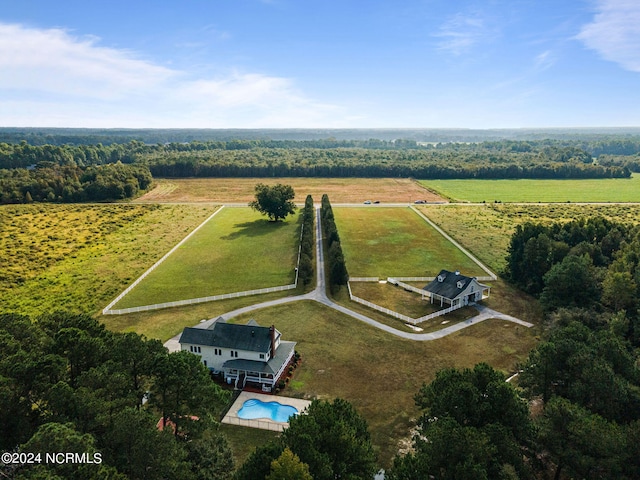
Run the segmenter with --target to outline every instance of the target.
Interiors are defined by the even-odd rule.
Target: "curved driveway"
[[[227,320],[245,313],[261,309],[293,302],[307,300],[316,301],[349,316],[394,335],[405,339],[417,341],[429,341],[438,339],[488,319],[495,318],[517,323],[526,327],[532,327],[532,324],[508,315],[493,310],[478,304],[474,306],[479,310],[479,314],[462,322],[446,327],[434,332],[420,334],[405,332],[379,322],[332,301],[326,294],[326,284],[324,258],[321,224],[320,208],[316,206],[316,275],[317,279],[316,287],[313,291],[306,294],[267,301],[240,308],[195,325],[195,328],[207,328],[219,318]],[[165,346],[171,351],[181,350],[178,341],[180,334],[165,342]]]

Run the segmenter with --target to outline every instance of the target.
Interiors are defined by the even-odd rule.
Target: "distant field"
[[[420,184],[442,195],[455,201],[472,202],[532,202],[640,202],[640,175],[635,175],[629,179],[597,179],[575,180],[532,180],[526,179],[504,180],[419,180]]]
[[[442,199],[414,181],[409,179],[329,178],[193,178],[189,179],[155,179],[156,187],[135,202],[214,202],[219,203],[248,202],[254,199],[254,188],[257,183],[272,184],[280,183],[292,185],[296,193],[295,202],[303,203],[307,195],[311,194],[316,202],[320,201],[322,194],[327,193],[333,203],[361,203],[367,200],[386,202],[412,202],[416,200],[441,201]]]
[[[353,277],[422,276],[435,276],[441,269],[458,270],[467,275],[485,275],[484,271],[409,208],[396,207],[371,209],[358,207],[344,208],[333,208],[349,274]]]
[[[283,285],[293,283],[299,236],[299,227],[296,215],[284,222],[270,222],[252,209],[227,207],[207,223],[191,238],[170,256],[119,302],[113,307],[116,309],[167,302]]]

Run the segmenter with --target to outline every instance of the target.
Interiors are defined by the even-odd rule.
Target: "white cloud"
[[[182,127],[272,127],[313,126],[332,124],[329,118],[346,117],[342,108],[313,101],[297,90],[291,79],[261,74],[235,71],[215,78],[194,78],[187,72],[171,69],[143,59],[128,51],[100,46],[98,38],[77,37],[62,29],[38,29],[0,23],[0,126]]]
[[[583,27],[577,37],[589,48],[596,51],[605,59],[617,63],[627,70],[640,72],[640,3],[636,0],[598,0],[596,13],[592,22]]]
[[[441,39],[437,44],[439,50],[458,56],[468,52],[477,44],[492,36],[483,19],[476,16],[457,14],[445,22],[434,36]]]

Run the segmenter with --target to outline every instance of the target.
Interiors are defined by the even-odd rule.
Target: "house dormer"
[[[439,274],[437,278],[438,282],[443,283],[446,277],[446,276],[442,274]]]
[[[462,289],[464,286],[464,281],[460,280],[456,283],[458,289]]]

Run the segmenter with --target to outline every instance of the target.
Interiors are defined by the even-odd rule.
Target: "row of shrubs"
[[[336,293],[342,285],[346,285],[349,278],[334,217],[331,205],[327,193],[322,196],[321,209],[321,214],[323,234],[327,244],[327,253],[326,258],[328,273],[329,285],[332,294]]]
[[[301,282],[306,286],[312,281],[314,273],[313,261],[314,233],[314,202],[310,194],[306,198],[305,205],[303,209],[302,218],[303,225],[302,227],[301,250],[298,274]]]

